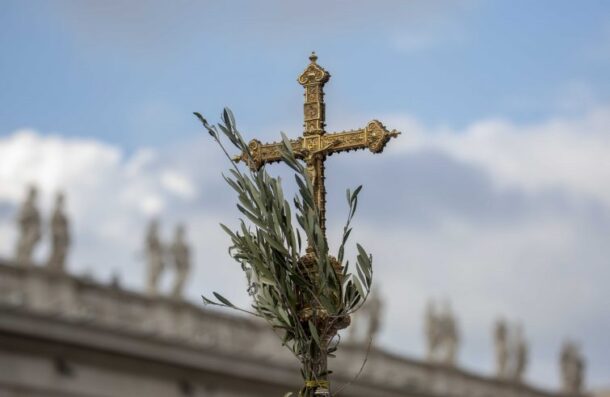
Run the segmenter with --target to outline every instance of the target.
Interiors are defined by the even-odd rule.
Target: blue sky
[[[174,222],[187,221],[195,254],[195,270],[188,287],[188,298],[196,301],[202,292],[219,289],[236,301],[247,302],[240,271],[226,255],[227,240],[216,225],[236,219],[230,192],[219,176],[227,165],[191,114],[197,110],[213,121],[225,105],[233,109],[245,138],[276,139],[281,131],[297,136],[302,124],[302,89],[296,81],[313,49],[332,77],[326,88],[328,130],[358,128],[375,117],[404,132],[380,157],[361,152],[329,160],[329,233],[336,236],[342,224],[344,188],[365,184],[353,237],[375,254],[378,279],[387,308],[380,343],[395,352],[423,357],[422,315],[427,299],[450,299],[459,320],[462,338],[459,362],[466,368],[489,375],[493,371],[492,323],[499,315],[523,324],[532,349],[527,381],[548,388],[558,387],[557,354],[563,339],[578,339],[588,360],[587,384],[594,388],[610,387],[610,303],[609,281],[610,189],[610,3],[603,1],[362,1],[310,2],[192,1],[67,2],[2,1],[0,11],[0,256],[13,255],[14,216],[27,184],[36,183],[42,188],[41,209],[48,212],[55,190],[66,189],[75,239],[69,270],[106,280],[118,272],[130,288],[142,288],[144,265],[140,257],[144,227],[151,216],[160,216],[168,239]],[[48,249],[46,239],[36,254],[42,260]],[[287,173],[278,166],[272,172]]]
[[[267,127],[278,126],[297,132],[299,127],[301,93],[295,79],[311,50],[317,50],[321,63],[335,75],[328,86],[329,124],[344,114],[410,112],[426,123],[462,126],[482,117],[501,116],[517,121],[537,120],[565,111],[582,112],[580,103],[569,104],[571,96],[582,96],[581,100],[607,100],[610,90],[608,44],[608,5],[604,1],[476,2],[382,2],[376,5],[359,2],[335,2],[326,15],[318,16],[318,6],[304,11],[299,4],[228,2],[106,2],[93,5],[80,2],[5,2],[0,7],[0,41],[4,52],[0,64],[0,134],[6,134],[25,125],[70,136],[92,136],[130,149],[139,145],[161,145],[198,132],[186,110],[197,110],[214,116],[223,104],[232,107],[242,122],[261,135]]]

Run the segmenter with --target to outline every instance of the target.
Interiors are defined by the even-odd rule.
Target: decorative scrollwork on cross
[[[314,189],[314,195],[319,213],[322,230],[325,234],[326,207],[325,172],[325,160],[327,156],[337,153],[368,148],[372,153],[381,153],[390,139],[396,137],[401,133],[395,130],[388,131],[382,123],[376,120],[371,121],[364,128],[327,134],[325,130],[325,108],[323,87],[330,77],[329,73],[317,64],[317,56],[312,52],[309,64],[303,73],[299,76],[298,81],[305,89],[304,118],[304,129],[303,136],[290,141],[296,157],[306,162],[308,174]],[[250,168],[254,170],[260,169],[263,165],[281,161],[281,143],[277,142],[263,144],[255,139],[248,144],[252,157],[250,161],[245,153],[235,157],[235,161],[247,161]]]

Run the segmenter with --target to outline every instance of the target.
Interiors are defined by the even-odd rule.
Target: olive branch
[[[306,397],[313,396],[317,389],[329,390],[327,376],[332,372],[327,369],[327,356],[333,356],[340,342],[336,331],[349,325],[349,316],[359,309],[369,296],[373,277],[372,258],[360,244],[356,244],[357,252],[354,270],[344,258],[346,245],[352,231],[351,223],[356,211],[362,186],[347,191],[348,214],[336,258],[329,256],[329,248],[320,224],[319,212],[314,199],[313,187],[305,168],[296,158],[289,139],[282,133],[282,161],[292,169],[298,189],[290,205],[283,192],[281,178],[269,176],[264,166],[257,171],[235,165],[222,141],[222,135],[250,161],[253,156],[238,130],[232,112],[225,107],[219,124],[211,125],[198,113],[194,113],[230,161],[231,167],[223,179],[237,193],[237,207],[242,216],[236,231],[220,224],[231,240],[229,255],[239,263],[247,278],[248,290],[253,302],[250,309],[240,308],[219,293],[213,292],[214,299],[202,296],[205,304],[230,308],[264,319],[281,339],[283,346],[287,347],[301,363],[301,374],[306,384],[298,394]]]

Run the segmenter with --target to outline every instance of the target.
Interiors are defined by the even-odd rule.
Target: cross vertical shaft
[[[326,234],[326,212],[325,167],[324,165],[326,154],[319,145],[319,137],[325,134],[325,108],[323,87],[330,77],[329,73],[317,64],[317,56],[313,52],[310,57],[310,63],[304,72],[299,76],[298,81],[305,89],[304,98],[304,130],[303,135],[306,141],[317,141],[318,144],[308,145],[309,147],[305,157],[308,175],[312,184],[314,192],[314,197],[320,217],[320,226],[325,236]]]
[[[318,210],[321,230],[326,238],[326,200],[325,177],[325,155],[320,153],[320,154],[311,155],[306,158],[307,173],[312,183],[314,195],[314,199]]]

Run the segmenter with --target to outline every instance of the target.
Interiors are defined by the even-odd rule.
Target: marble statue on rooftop
[[[370,297],[369,306],[369,317],[367,335],[369,340],[374,340],[378,333],[380,329],[381,325],[381,317],[383,309],[383,303],[378,293],[378,289],[374,289]]]
[[[353,343],[364,344],[373,343],[381,327],[381,318],[383,310],[383,302],[376,289],[373,289],[364,306],[354,316],[353,320],[348,332],[348,340]]]
[[[56,271],[63,271],[65,267],[66,257],[70,243],[69,222],[64,210],[64,206],[65,198],[63,193],[58,193],[56,197],[55,206],[50,225],[51,233],[51,252],[48,264],[49,268]]]
[[[41,220],[36,201],[38,193],[36,186],[30,186],[27,197],[19,212],[17,220],[19,232],[16,250],[16,264],[23,266],[27,266],[32,264],[32,257],[33,251],[36,245],[40,240],[41,236]]]
[[[436,352],[438,348],[440,340],[438,329],[438,315],[435,303],[433,300],[429,300],[426,307],[425,320],[425,333],[427,349],[427,361],[432,362],[435,360]]]
[[[519,383],[523,382],[523,376],[527,366],[528,360],[528,348],[527,343],[525,339],[522,326],[518,326],[516,329],[515,336],[513,342],[513,357],[514,361],[513,366],[513,380]]]
[[[442,339],[445,348],[444,365],[455,366],[457,359],[457,352],[459,344],[459,338],[456,319],[451,309],[449,302],[446,302],[444,306],[444,311],[440,320],[440,324]]]
[[[163,247],[159,237],[159,222],[156,220],[152,220],[149,225],[146,238],[146,244],[147,276],[147,293],[151,296],[156,296],[158,293],[158,286],[160,277],[165,265],[163,256]]]
[[[182,297],[183,290],[185,282],[190,270],[190,250],[185,240],[185,227],[181,225],[176,226],[175,239],[171,246],[171,254],[175,268],[176,274],[171,296],[177,299]]]
[[[504,319],[498,319],[495,325],[494,334],[494,343],[496,359],[496,377],[503,379],[507,378],[508,373],[508,357],[509,353],[508,348],[508,331],[506,323]]]
[[[577,396],[581,395],[583,390],[585,362],[584,358],[581,353],[579,347],[574,342],[566,341],[562,348],[560,356],[560,365],[562,384],[562,391],[569,396]]]
[[[437,310],[437,306],[433,300],[430,300],[427,305],[425,317],[425,333],[427,345],[427,360],[431,363],[441,363],[448,366],[455,366],[457,361],[457,354],[459,346],[459,335],[457,321],[451,309],[449,302],[445,302],[441,311]]]

